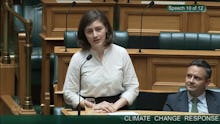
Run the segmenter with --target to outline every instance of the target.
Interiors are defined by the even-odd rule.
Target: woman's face
[[[92,49],[96,49],[102,47],[104,47],[105,43],[107,30],[105,26],[104,27],[103,23],[98,20],[94,21],[94,22],[87,26],[86,27],[84,31],[86,37],[91,46]]]

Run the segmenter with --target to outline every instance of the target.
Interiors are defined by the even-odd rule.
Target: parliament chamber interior
[[[146,110],[161,111],[168,94],[179,92],[179,89],[185,85],[185,79],[186,67],[192,60],[200,58],[209,62],[212,68],[213,73],[209,87],[215,89],[220,88],[220,5],[220,1],[216,0],[189,0],[185,1],[173,0],[155,0],[153,6],[148,6],[152,0],[76,0],[76,4],[72,4],[72,0],[1,0],[0,19],[0,82],[0,115],[34,115],[38,114],[45,115],[57,115],[64,114],[60,111],[68,107],[63,99],[63,92],[62,90],[68,65],[73,54],[81,49],[73,42],[80,18],[86,11],[97,8],[104,12],[108,18],[114,31],[115,43],[126,48],[130,56],[136,72],[139,82],[139,95],[134,103],[130,108],[134,110]],[[182,12],[168,11],[168,5],[194,5],[197,4],[206,6],[206,11],[202,12]]]

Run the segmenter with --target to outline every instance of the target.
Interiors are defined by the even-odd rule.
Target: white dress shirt
[[[86,97],[104,97],[117,95],[119,94],[128,101],[129,104],[132,104],[135,99],[138,95],[139,89],[138,91],[139,84],[132,62],[125,48],[119,46],[114,44],[113,44],[104,50],[104,54],[102,60],[100,60],[97,54],[94,50],[84,51],[80,51],[74,54],[72,57],[67,71],[63,89],[64,94],[64,98],[67,104],[72,105],[75,109],[79,103],[79,93],[78,95],[80,79],[81,81],[81,88],[80,95]],[[90,53],[93,57],[85,63],[86,59]],[[84,100],[81,96],[80,101]]]
[[[206,102],[205,91],[203,94],[198,97],[197,97],[199,101],[197,104],[198,112],[199,113],[210,113],[208,111],[207,100]],[[192,106],[192,101],[191,101],[193,97],[188,93],[188,101],[189,105],[188,109],[189,107],[189,112],[191,112]]]

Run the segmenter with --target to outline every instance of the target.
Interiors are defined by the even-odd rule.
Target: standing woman
[[[65,81],[63,89],[65,102],[73,107],[73,108],[82,107],[84,108],[84,99],[87,97],[91,97],[95,98],[96,102],[93,108],[96,112],[114,112],[127,106],[132,104],[138,95],[139,91],[139,83],[131,60],[125,48],[119,46],[113,43],[113,33],[112,28],[107,18],[104,13],[99,10],[91,10],[84,14],[85,15],[81,18],[78,30],[78,43],[82,49],[78,52],[73,55],[70,62],[67,72]]]

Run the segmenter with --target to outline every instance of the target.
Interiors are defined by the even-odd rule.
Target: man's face
[[[206,76],[207,75],[205,69],[203,67],[199,67],[194,65],[189,67],[188,67],[186,75],[186,88],[192,96],[196,97],[201,95],[206,89],[206,88],[209,84],[210,83],[210,79],[207,79]]]

